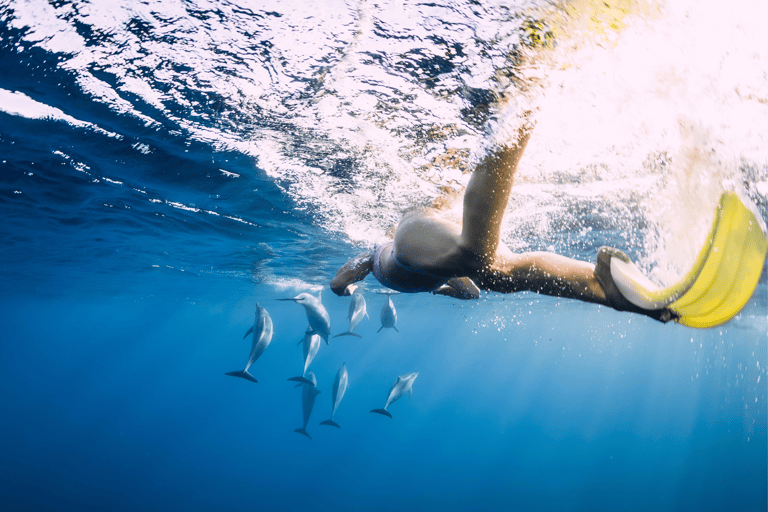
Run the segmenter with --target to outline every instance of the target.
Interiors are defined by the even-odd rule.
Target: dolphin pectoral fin
[[[360,338],[362,338],[362,336],[358,334],[351,331],[347,331],[333,336],[334,338],[342,336],[354,336]]]
[[[254,326],[251,326],[245,334],[243,338],[244,340],[249,334],[253,333],[254,330]]]
[[[333,426],[340,429],[340,425],[334,421],[329,419],[330,420],[326,420],[319,423],[321,425],[326,425]]]
[[[296,376],[298,377],[293,377],[286,380],[291,381],[298,382],[303,384],[307,384],[314,387],[315,386],[313,382],[303,376]]]
[[[370,411],[372,413],[376,413],[384,415],[390,417],[388,418],[392,418],[392,415],[385,409],[374,409]]]
[[[245,379],[255,383],[259,383],[258,382],[247,370],[242,370],[240,371],[226,372],[225,375],[236,377],[244,378]]]
[[[384,327],[383,324],[379,329],[378,331],[377,329],[377,333],[381,331]]]
[[[391,327],[395,330],[395,331],[399,333],[399,330],[394,326]]]
[[[310,439],[311,440],[312,438],[304,428],[298,428],[293,431],[304,435]],[[279,298],[278,300],[280,300]]]

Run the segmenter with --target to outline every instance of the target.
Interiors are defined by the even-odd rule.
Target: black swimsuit
[[[372,273],[381,284],[389,288],[405,293],[429,292],[433,291],[446,283],[450,279],[433,275],[407,266],[398,261],[393,252],[393,247],[394,241],[374,248]],[[392,260],[405,274],[403,279],[396,282],[386,277],[381,270],[381,255],[385,250],[389,250]],[[408,273],[413,275],[412,279],[409,279]]]

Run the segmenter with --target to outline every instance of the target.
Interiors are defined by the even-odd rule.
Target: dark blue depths
[[[6,441],[0,466],[2,499],[14,510],[76,509],[228,509],[255,506],[261,510],[390,510],[399,507],[450,510],[484,509],[493,510],[760,510],[766,499],[766,443],[764,386],[756,382],[765,358],[765,336],[746,324],[702,333],[573,303],[522,295],[470,305],[434,297],[396,296],[400,332],[379,329],[376,317],[357,326],[362,338],[337,338],[321,348],[312,366],[321,391],[307,429],[313,441],[292,432],[302,424],[300,390],[287,380],[304,366],[298,341],[306,325],[300,306],[272,300],[292,293],[215,278],[162,275],[118,296],[78,292],[75,284],[57,296],[41,297],[19,293],[2,298],[5,354],[2,360],[1,427]],[[223,376],[246,362],[250,342],[241,338],[252,321],[256,299],[270,307],[277,337],[251,369],[259,384]],[[367,412],[383,405],[395,376],[418,370],[413,395],[391,404],[392,419]],[[318,425],[330,416],[332,377],[343,362],[350,371],[350,387],[335,416],[342,429]],[[335,332],[344,330],[347,299],[324,294]],[[370,295],[368,308],[377,313],[382,297]]]

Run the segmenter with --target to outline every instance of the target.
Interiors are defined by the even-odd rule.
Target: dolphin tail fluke
[[[374,409],[370,411],[372,413],[376,413],[384,415],[390,417],[388,418],[392,418],[392,415],[385,409]]]
[[[360,338],[362,338],[362,336],[356,333],[351,331],[347,331],[333,336],[335,339],[335,337],[346,336],[354,336]]]
[[[331,419],[330,419],[328,420],[327,420],[320,422],[320,425],[326,425],[333,426],[340,429],[340,425]]]
[[[259,383],[258,382],[247,370],[242,370],[240,371],[226,372],[225,375],[236,377],[244,378],[245,379],[255,383]]]
[[[310,439],[310,440],[312,439],[308,432],[303,428],[298,428],[293,431],[304,435]]]
[[[307,384],[314,387],[314,383],[310,380],[306,378],[303,376],[296,376],[298,377],[293,377],[286,380],[291,381],[298,382],[302,384]]]

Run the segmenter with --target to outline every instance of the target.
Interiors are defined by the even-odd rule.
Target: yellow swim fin
[[[712,327],[727,322],[741,310],[750,298],[758,282],[765,260],[768,247],[768,241],[753,213],[746,207],[734,192],[725,192],[721,196],[718,208],[718,220],[711,236],[711,248],[697,278],[689,290],[668,307],[681,316],[676,320],[681,324],[692,327]]]
[[[712,327],[726,322],[740,311],[751,297],[762,271],[768,247],[768,241],[754,215],[733,192],[724,192],[720,198],[711,230],[692,268],[679,282],[667,288],[661,289],[645,277],[625,255],[613,248],[609,262],[611,279],[622,297],[641,310],[647,312],[668,309],[676,321],[690,327]]]

